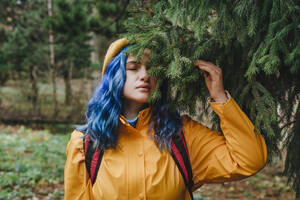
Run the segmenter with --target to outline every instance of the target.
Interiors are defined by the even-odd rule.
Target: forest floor
[[[0,200],[12,200],[35,199],[56,200],[63,199],[64,192],[63,189],[63,171],[65,159],[65,149],[70,136],[70,132],[63,134],[54,134],[47,130],[34,130],[21,126],[14,126],[0,125]],[[275,199],[293,200],[295,195],[290,186],[286,184],[288,178],[281,176],[283,165],[283,160],[276,159],[275,161],[268,165],[259,173],[242,181],[220,184],[210,184],[202,186],[199,190],[194,193],[195,200],[224,200],[237,199],[244,200],[264,199],[268,200]]]

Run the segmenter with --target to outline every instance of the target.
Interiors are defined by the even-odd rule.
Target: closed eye
[[[131,64],[127,64],[126,68],[127,66],[127,70],[137,70],[139,66],[138,65],[137,63],[129,63]]]
[[[131,70],[135,70],[139,67],[135,65],[130,65],[126,67],[128,68],[126,69]]]

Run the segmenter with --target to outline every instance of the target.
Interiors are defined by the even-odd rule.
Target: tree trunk
[[[89,96],[87,93],[86,89],[87,81],[87,77],[88,69],[85,67],[83,70],[83,78],[80,90],[82,95],[84,99],[85,100],[86,100],[85,97]]]
[[[68,69],[69,70],[65,71],[64,75],[65,87],[65,105],[69,105],[71,104],[72,96],[72,89],[71,85],[72,73],[73,65],[73,61],[71,61],[69,65],[68,63]]]
[[[52,95],[53,100],[54,108],[53,116],[56,116],[58,111],[57,104],[57,97],[56,78],[56,74],[55,59],[54,42],[54,37],[52,28],[50,28],[49,33],[50,54],[50,58],[51,76],[51,80],[53,88]],[[48,0],[48,16],[51,18],[53,15],[52,4],[52,0]]]
[[[299,156],[300,148],[300,137],[299,130],[300,132],[300,127],[299,123],[296,122],[300,120],[300,107],[298,104],[297,109],[295,115],[295,119],[291,119],[290,122],[286,123],[287,127],[293,124],[292,130],[289,134],[287,141],[286,139],[287,149],[287,157],[286,155],[284,174],[288,176],[291,172],[295,171],[292,176],[288,177],[291,178],[289,179],[294,181],[293,184],[294,189],[296,192],[296,199],[300,198],[300,183],[296,181],[299,180],[300,174],[300,168],[299,170],[300,162],[300,154]]]
[[[31,99],[33,111],[33,113],[38,115],[39,113],[38,95],[38,93],[37,79],[36,72],[36,66],[31,66],[30,69],[30,74],[31,90]]]

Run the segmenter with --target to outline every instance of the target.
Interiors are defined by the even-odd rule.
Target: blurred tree
[[[49,31],[49,52],[50,56],[49,60],[49,64],[51,68],[51,78],[53,89],[52,95],[53,99],[54,109],[53,115],[56,116],[58,112],[57,94],[56,77],[56,69],[55,60],[54,41],[54,34],[51,26],[48,27]],[[48,16],[50,21],[53,16],[53,1],[51,0],[47,0],[47,4]]]
[[[119,33],[124,33],[125,29],[123,22],[127,19],[128,15],[128,9],[130,4],[130,0],[88,0],[91,6],[93,11],[93,17],[91,23],[91,29],[94,33],[93,37],[97,52],[97,56],[100,63],[102,63],[102,59],[103,59],[107,49],[112,40],[116,38]],[[100,75],[101,68],[99,71],[99,65],[97,69]]]
[[[49,23],[53,29],[55,36],[55,41],[56,63],[64,79],[65,83],[65,104],[68,105],[71,103],[72,95],[72,91],[71,82],[73,71],[79,73],[81,69],[88,68],[92,66],[90,59],[90,55],[93,50],[93,48],[88,44],[91,39],[90,33],[91,29],[91,8],[89,4],[84,1],[76,0],[56,0],[54,6],[54,17],[49,20]]]
[[[129,0],[91,0],[92,4],[96,10],[97,11],[95,16],[92,21],[92,30],[97,34],[105,36],[108,38],[111,38],[116,36],[116,34],[123,33],[125,30],[125,26],[124,28],[123,22],[128,16],[128,10]]]
[[[210,61],[220,66],[223,71],[224,86],[238,102],[254,123],[257,131],[261,132],[266,137],[270,158],[274,153],[280,154],[279,144],[284,141],[287,152],[285,172],[293,182],[293,186],[296,192],[296,196],[300,198],[300,140],[299,136],[300,118],[299,110],[300,82],[299,76],[300,70],[300,1],[275,1],[271,0],[263,1],[208,1],[184,0],[156,1],[139,1],[133,1],[131,8],[132,16],[126,22],[127,32],[125,36],[138,44],[130,50],[139,57],[145,48],[152,48],[152,55],[149,61],[150,73],[158,78],[158,89],[163,83],[168,83],[168,93],[163,95],[159,89],[152,94],[150,101],[154,102],[165,97],[170,103],[170,109],[177,108],[181,111],[194,115],[199,112],[195,102],[200,102],[202,108],[199,119],[208,113],[207,98],[208,94],[202,74],[192,63],[194,59],[201,59]],[[213,122],[214,126],[218,125],[215,114]]]
[[[13,29],[16,18],[18,18],[18,7],[19,7],[16,1],[10,0],[2,0],[0,4],[0,48],[7,40],[6,31],[10,31]],[[9,77],[9,73],[11,69],[11,66],[6,63],[4,55],[1,51],[0,54],[0,85],[2,85],[7,81]]]
[[[46,60],[47,48],[45,41],[47,36],[41,26],[45,17],[46,9],[45,1],[41,0],[31,1],[22,1],[12,1],[7,4],[6,10],[10,11],[11,10],[15,12],[11,20],[12,23],[8,25],[10,27],[5,32],[5,41],[0,48],[1,56],[1,65],[13,70],[13,72],[19,74],[19,78],[23,78],[22,72],[25,72],[25,76],[29,78],[31,85],[31,90],[29,97],[31,100],[34,114],[38,114],[39,112],[38,93],[39,95],[38,84],[38,73],[46,69],[47,64]]]

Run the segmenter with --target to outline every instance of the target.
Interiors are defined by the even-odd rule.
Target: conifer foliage
[[[1,8],[0,22],[1,36],[0,41],[4,43],[0,45],[0,72],[13,70],[17,74],[19,79],[21,78],[23,73],[29,78],[31,86],[31,90],[28,95],[29,99],[31,100],[33,113],[39,113],[40,108],[38,103],[39,101],[39,94],[38,83],[39,77],[42,71],[45,70],[47,53],[47,47],[45,43],[47,35],[43,31],[42,26],[46,11],[45,2],[41,0],[34,1],[25,1],[22,3],[18,1],[3,1],[3,3],[6,7],[6,12],[4,12],[5,9]],[[8,79],[8,73],[3,75]],[[1,26],[5,27],[3,30]]]
[[[126,18],[128,13],[127,12],[127,8],[129,4],[129,0],[121,0],[123,1],[117,0],[94,0],[90,2],[93,4],[97,11],[96,13],[97,13],[92,22],[92,30],[97,34],[105,36],[108,38],[110,38],[116,34],[116,33],[120,33],[124,32],[124,27],[122,23]]]
[[[300,81],[299,77],[300,71],[300,2],[291,0],[241,1],[171,0],[167,1],[135,1],[131,5],[131,17],[126,22],[127,33],[126,37],[137,44],[130,50],[139,57],[146,47],[153,50],[148,64],[150,73],[158,78],[157,90],[152,94],[150,101],[155,102],[164,95],[170,102],[170,108],[177,108],[181,111],[194,115],[201,109],[200,118],[207,115],[209,111],[207,101],[208,92],[206,88],[202,72],[192,64],[194,59],[201,59],[212,62],[222,68],[224,86],[247,114],[254,123],[257,132],[261,132],[266,139],[269,153],[269,160],[274,154],[280,154],[279,143],[284,142],[283,148],[287,151],[285,173],[293,183],[298,198],[300,194],[300,109],[299,105],[300,93]],[[160,92],[160,85],[168,83],[168,94]],[[212,122],[216,125],[217,120],[214,115]]]
[[[89,4],[83,1],[77,0],[56,0],[54,9],[55,13],[54,17],[48,20],[48,25],[52,27],[55,34],[55,41],[56,59],[58,63],[60,63],[59,67],[61,70],[63,78],[64,77],[66,92],[65,104],[67,105],[71,103],[72,95],[72,87],[71,81],[73,74],[73,69],[76,73],[84,68],[91,68],[93,63],[91,63],[90,59],[90,53],[94,50],[88,43],[91,39],[91,25],[92,17],[88,15],[91,11]]]

